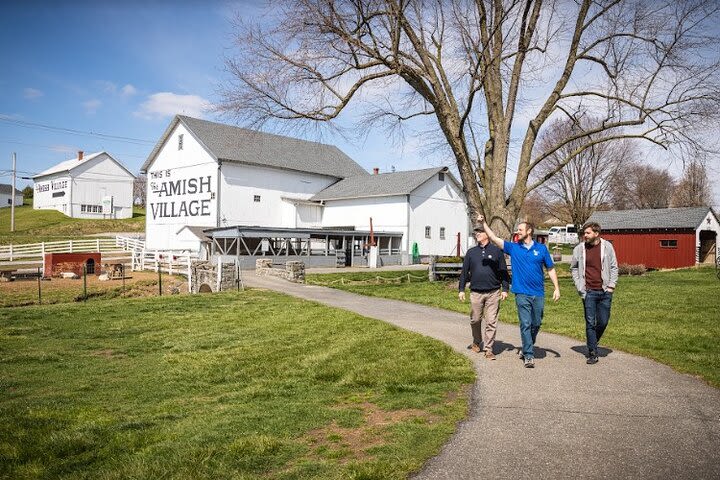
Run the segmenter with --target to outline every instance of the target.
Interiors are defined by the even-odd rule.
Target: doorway
[[[714,264],[717,250],[716,232],[712,231],[700,231],[699,239],[700,241],[699,254],[698,263],[707,263]]]

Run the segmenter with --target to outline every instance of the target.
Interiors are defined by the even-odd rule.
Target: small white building
[[[133,189],[134,175],[118,161],[105,151],[86,155],[80,150],[77,157],[60,163],[34,176],[34,194],[33,201],[34,209],[54,209],[74,218],[113,219],[131,218],[133,214]]]
[[[456,180],[443,168],[371,175],[335,146],[254,131],[178,115],[172,121],[141,169],[147,176],[146,248],[150,249],[199,251],[208,230],[235,227],[267,227],[284,230],[286,237],[292,229],[316,230],[321,229],[369,232],[371,216],[375,232],[391,232],[398,243],[386,247],[407,255],[416,241],[422,255],[448,255],[454,253],[459,232],[463,251],[466,245],[469,223],[461,189]]]
[[[6,207],[10,207],[12,204],[12,195],[13,189],[12,185],[6,184],[0,184],[0,208]],[[15,189],[15,206],[23,206],[24,197],[22,191]]]

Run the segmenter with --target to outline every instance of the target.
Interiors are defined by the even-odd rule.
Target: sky
[[[147,0],[106,1],[102,0],[6,0],[0,4],[0,145],[0,183],[9,183],[13,152],[17,154],[17,169],[22,176],[29,177],[67,159],[74,158],[79,150],[89,153],[105,150],[136,174],[175,113],[222,122],[231,121],[212,112],[212,105],[219,101],[218,89],[226,78],[223,59],[232,54],[232,21],[237,13],[247,18],[257,16],[263,5],[253,1]],[[407,137],[404,143],[390,142],[380,130],[361,138],[349,138],[326,131],[319,138],[310,132],[294,136],[336,145],[367,170],[377,167],[382,171],[426,168],[446,164],[448,159],[426,154],[417,138]],[[712,178],[715,190],[714,205],[720,210],[720,182]],[[18,179],[19,188],[31,184],[30,180]],[[710,175],[720,178],[720,170],[713,168]],[[671,165],[671,172],[678,174],[678,165]]]

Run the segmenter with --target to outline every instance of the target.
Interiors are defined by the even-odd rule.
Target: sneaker
[[[486,350],[484,354],[485,358],[489,360],[496,360],[496,356],[494,354],[491,350]]]
[[[521,348],[518,352],[518,358],[523,361],[525,360],[525,358],[522,350]]]
[[[586,361],[586,364],[591,365],[598,363],[599,360],[597,355],[593,353],[592,352]]]
[[[525,368],[534,368],[534,359],[531,357],[529,357],[524,359],[524,364]]]
[[[481,351],[481,349],[479,345],[475,343],[471,343],[473,344],[467,346],[467,349],[471,350],[476,353],[480,353]]]

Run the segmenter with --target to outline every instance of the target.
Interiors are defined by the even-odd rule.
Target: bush
[[[453,256],[444,256],[440,257],[436,257],[436,263],[463,263],[463,257]]]
[[[619,264],[619,275],[630,275],[634,276],[646,274],[647,270],[646,266],[642,264],[637,265],[623,264]]]

